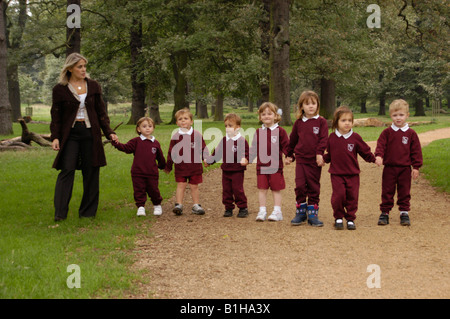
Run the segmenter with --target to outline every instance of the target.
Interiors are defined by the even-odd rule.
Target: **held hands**
[[[293,162],[293,158],[291,157],[285,157],[284,163],[286,164],[284,165],[288,165],[292,163]]]
[[[316,162],[319,167],[321,167],[325,166],[325,161],[324,163],[323,156],[321,155],[316,155]]]
[[[119,140],[116,134],[110,134],[110,140],[111,138],[112,142],[117,142],[115,143],[119,142]]]
[[[379,167],[379,166],[383,165],[383,158],[382,158],[379,156],[377,156],[375,160],[375,164]]]
[[[245,157],[241,159],[240,164],[242,166],[246,166],[250,163],[248,161]]]

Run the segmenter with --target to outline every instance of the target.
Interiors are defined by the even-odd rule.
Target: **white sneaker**
[[[283,219],[282,214],[282,212],[280,211],[276,211],[274,210],[268,218],[269,221],[281,221]]]
[[[137,216],[146,216],[145,209],[144,207],[139,207],[137,211]]]
[[[162,207],[159,205],[155,206],[154,205],[154,209],[153,214],[157,216],[163,215],[162,214]]]
[[[265,211],[259,211],[257,217],[256,216],[256,221],[264,221],[266,218],[267,212]]]

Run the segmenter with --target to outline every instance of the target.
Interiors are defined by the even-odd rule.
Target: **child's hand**
[[[203,161],[205,167],[211,166],[207,163],[206,159],[205,158]]]
[[[375,162],[376,165],[379,166],[383,165],[383,158],[382,158],[378,156],[377,155]]]
[[[164,170],[164,172],[167,174],[171,173],[169,172],[171,171],[166,168]]]
[[[292,157],[286,157],[284,163],[285,161],[285,165],[288,165],[292,163],[293,159]]]
[[[419,176],[419,170],[417,169],[413,169],[412,172],[412,177],[413,179],[417,179]]]
[[[245,157],[241,159],[240,164],[242,166],[247,166],[248,165],[248,161]]]
[[[324,163],[323,156],[321,155],[316,155],[316,162],[319,167],[325,166],[325,161]]]

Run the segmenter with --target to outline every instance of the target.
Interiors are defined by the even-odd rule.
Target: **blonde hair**
[[[146,121],[154,127],[155,127],[155,122],[149,117],[142,117],[137,121],[136,126],[136,132],[139,136],[141,134],[138,130],[139,126],[144,122]]]
[[[320,106],[320,100],[318,95],[315,91],[307,90],[302,92],[300,96],[296,106],[297,106],[296,118],[299,119],[303,117],[304,113],[303,107],[303,103],[307,102],[313,99],[316,101],[317,105],[317,110],[315,114],[313,115],[315,115],[319,114]]]
[[[339,120],[343,114],[351,114],[353,124],[354,118],[353,113],[351,109],[346,106],[339,106],[334,113],[334,117],[332,123],[332,128],[333,130],[338,129],[338,124]]]
[[[74,67],[80,60],[84,60],[87,65],[88,61],[85,57],[80,54],[75,52],[75,53],[70,54],[66,59],[63,67],[60,74],[59,79],[59,83],[63,85],[67,85],[69,81],[71,76],[71,72],[68,70]],[[87,73],[85,77],[88,77]]]
[[[175,114],[174,116],[176,121],[177,120],[179,119],[177,118],[183,114],[186,114],[186,112],[189,116],[191,120],[193,120],[193,116],[189,109],[188,108],[185,108],[178,110]]]
[[[392,101],[389,107],[389,113],[391,114],[394,112],[399,111],[401,110],[406,112],[407,114],[409,111],[409,105],[405,100],[401,99],[397,99],[393,101]]]
[[[275,114],[275,117],[274,122],[277,123],[280,121],[281,121],[281,116],[278,112],[278,107],[273,103],[269,102],[265,102],[259,107],[258,112],[259,120],[261,120],[261,115],[264,111],[265,109],[269,108],[269,110]]]
[[[234,121],[236,125],[241,126],[241,117],[238,115],[234,113],[230,113],[226,115],[224,119],[224,123],[226,123],[228,121]]]

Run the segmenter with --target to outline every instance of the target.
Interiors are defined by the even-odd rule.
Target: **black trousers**
[[[62,163],[62,169],[58,176],[56,183],[54,200],[55,214],[55,219],[66,219],[69,208],[69,203],[71,199],[76,168],[81,168],[83,179],[83,195],[79,210],[79,217],[95,217],[97,211],[99,198],[99,175],[100,167],[92,167],[93,147],[93,142],[91,130],[85,126],[84,122],[76,122],[75,126],[71,130],[70,136],[64,147],[63,153],[61,157]]]

